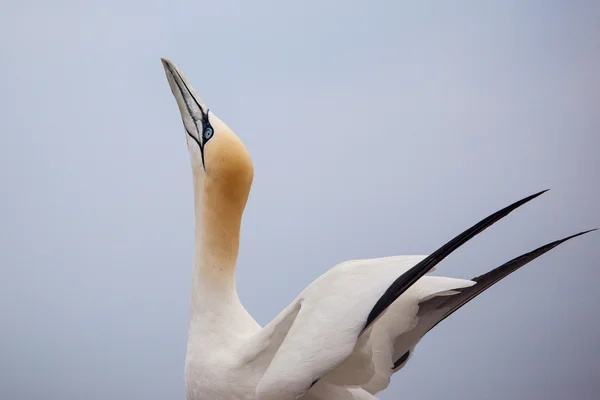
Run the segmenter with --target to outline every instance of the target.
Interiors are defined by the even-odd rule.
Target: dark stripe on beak
[[[170,63],[163,60],[163,64],[167,69],[172,78],[172,79],[180,93],[188,115],[194,123],[198,132],[198,138],[193,133],[189,131],[185,125],[185,121],[183,121],[184,127],[188,136],[194,140],[199,147],[202,161],[202,166],[206,171],[204,151],[204,144],[200,136],[202,136],[204,128],[209,125],[208,118],[208,110],[205,112],[203,108],[186,82],[183,77],[177,69],[172,67]],[[198,108],[201,114],[201,120],[202,126],[199,130],[197,124],[197,118],[194,118],[194,115],[187,100],[191,98]]]
[[[179,72],[180,71],[175,71],[175,72],[180,79],[184,86],[187,92],[192,98],[198,107],[202,115],[203,119],[207,119],[207,113],[205,113],[202,107],[196,98],[193,93],[187,85],[185,81]],[[169,69],[173,74],[173,71],[169,65]],[[178,83],[177,83],[180,88],[181,90],[181,88]]]

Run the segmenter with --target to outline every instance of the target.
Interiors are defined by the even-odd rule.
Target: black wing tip
[[[535,193],[515,202],[494,214],[492,215],[500,214],[504,214],[504,217],[505,216],[513,211],[534,199],[540,196],[550,190],[551,189],[546,189],[539,192]]]
[[[522,201],[526,202],[532,200],[537,197],[538,197],[547,192],[551,189],[549,188],[536,193],[529,196],[522,200]]]
[[[551,189],[546,189],[539,192],[535,193],[513,203],[490,215],[469,228],[458,235],[432,253],[426,258],[408,270],[394,281],[376,303],[368,317],[363,331],[367,329],[375,319],[376,319],[403,293],[419,279],[450,254],[471,239],[518,208],[546,192]]]
[[[405,353],[397,360],[394,362],[393,367],[392,369],[395,370],[398,368],[409,358],[410,354],[410,350]]]
[[[591,232],[597,231],[600,229],[598,228],[595,228],[591,229],[574,234],[563,239],[560,241],[566,241],[576,237],[578,237]]]
[[[525,263],[532,261],[536,258],[558,246],[572,239],[586,234],[592,232],[599,230],[599,228],[594,228],[571,235],[554,241],[522,255],[513,259],[499,267],[489,272],[491,272],[500,269],[505,266],[509,264],[538,253],[539,254]],[[486,274],[470,279],[477,282]]]

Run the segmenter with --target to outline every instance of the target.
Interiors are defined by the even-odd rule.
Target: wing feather
[[[504,278],[561,244],[569,240],[595,230],[588,230],[554,241],[515,258],[496,268],[480,276],[473,278],[474,285],[458,290],[458,294],[448,297],[437,297],[431,298],[419,304],[419,324],[413,331],[407,332],[397,340],[397,357],[393,366],[394,373],[406,364],[407,360],[412,354],[414,348],[424,335],[463,306]]]
[[[256,357],[270,362],[259,382],[256,392],[257,400],[280,400],[295,399],[304,394],[320,379],[344,362],[353,352],[361,334],[369,329],[397,299],[447,256],[478,234],[516,209],[542,194],[545,190],[520,200],[487,217],[460,234],[427,257],[395,257],[345,262],[331,269],[311,284],[297,299],[299,308],[294,318],[281,317],[274,325],[270,324],[252,340],[261,349],[260,343],[266,341],[274,344],[267,344]],[[405,329],[410,329],[415,320],[407,317]],[[276,332],[281,341],[274,341],[270,338]]]

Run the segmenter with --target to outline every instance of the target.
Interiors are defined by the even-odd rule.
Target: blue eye
[[[213,131],[212,127],[208,126],[204,131],[203,135],[205,140],[206,140],[210,139],[213,135],[214,131]]]

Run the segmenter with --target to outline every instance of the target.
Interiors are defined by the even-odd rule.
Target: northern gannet
[[[526,197],[489,216],[465,231],[428,256],[401,256],[349,261],[338,264],[312,282],[296,299],[265,327],[261,327],[243,307],[236,292],[235,271],[239,245],[241,221],[253,179],[253,167],[250,155],[241,141],[201,100],[175,65],[167,59],[161,59],[183,120],[193,175],[195,218],[195,240],[194,263],[191,287],[188,336],[185,365],[186,400],[355,400],[376,399],[375,394],[388,386],[391,375],[403,367],[413,354],[415,346],[428,331],[479,294],[514,271],[567,240],[588,232],[582,232],[548,244],[512,260],[481,276],[468,280],[426,275],[443,259],[463,244],[517,208],[541,195],[544,191]]]

